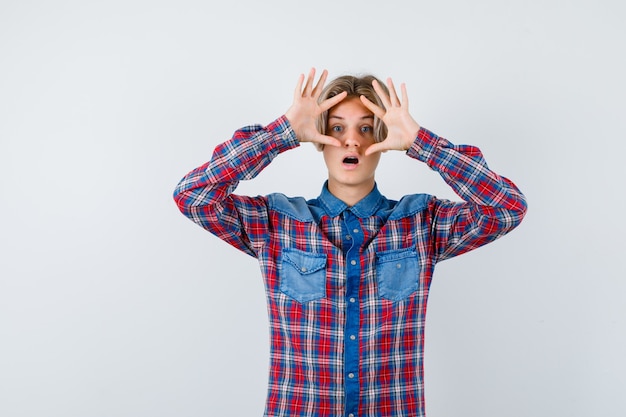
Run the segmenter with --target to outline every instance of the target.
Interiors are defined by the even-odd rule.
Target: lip
[[[361,161],[360,160],[360,156],[356,153],[348,153],[343,156],[342,160],[342,165],[345,170],[349,170],[349,171],[357,169]],[[357,163],[354,164],[348,163],[343,162],[346,158],[350,158],[348,157],[357,159]]]

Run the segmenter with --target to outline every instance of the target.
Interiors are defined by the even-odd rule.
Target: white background
[[[479,145],[492,169],[514,180],[529,198],[529,213],[520,227],[496,243],[438,265],[429,303],[426,343],[426,398],[429,417],[468,416],[624,416],[626,412],[626,304],[624,171],[626,42],[625,7],[620,0],[330,1],[71,1],[3,0],[0,7],[0,416],[13,417],[261,416],[265,399],[269,348],[263,289],[255,260],[236,251],[181,216],[170,197],[177,182],[188,171],[209,159],[214,146],[245,124],[269,122],[287,110],[298,75],[313,66],[328,69],[331,76],[369,72],[408,84],[412,113],[419,123],[454,142]],[[321,156],[309,144],[282,155],[255,180],[241,185],[239,193],[261,194],[275,191],[315,198],[326,175]],[[414,191],[455,198],[439,176],[398,152],[384,154],[377,177],[380,190],[392,199]]]

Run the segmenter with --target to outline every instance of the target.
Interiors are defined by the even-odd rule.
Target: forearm
[[[521,216],[526,209],[526,198],[513,182],[489,169],[480,149],[474,146],[466,145],[456,145],[426,129],[420,128],[416,140],[407,152],[408,155],[425,163],[432,169],[438,172],[462,199],[468,202],[484,206],[503,208],[520,212]]]
[[[280,153],[299,145],[287,120],[283,116],[264,127],[257,125],[245,127],[235,132],[232,139],[217,146],[210,161],[187,174],[179,183],[174,192],[174,199],[183,213],[194,207],[204,206],[212,204],[223,199],[233,191],[241,180],[252,179],[257,175]]]

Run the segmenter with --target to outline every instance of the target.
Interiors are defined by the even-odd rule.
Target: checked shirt
[[[493,241],[519,225],[526,211],[525,198],[512,182],[489,169],[478,147],[456,146],[422,127],[407,155],[425,163],[445,180],[464,201],[460,202],[441,200],[427,194],[409,195],[396,202],[385,198],[376,188],[356,205],[349,207],[331,194],[325,185],[317,199],[290,198],[280,194],[256,197],[239,196],[232,193],[240,181],[254,178],[279,154],[300,145],[288,121],[283,115],[267,126],[253,125],[238,130],[230,140],[216,147],[212,159],[183,178],[175,190],[174,197],[179,209],[193,221],[233,246],[258,259],[265,285],[270,327],[270,367],[265,417],[303,416],[394,417],[425,416],[423,361],[425,313],[432,275],[436,263]]]

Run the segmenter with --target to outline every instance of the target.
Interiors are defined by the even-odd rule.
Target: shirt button
[[[354,417],[356,416],[352,413],[351,413],[347,416],[350,417]]]
[[[403,266],[399,263],[396,265],[397,269],[399,269]]]
[[[350,339],[353,340],[357,339],[356,338],[356,336],[354,335],[350,335]]]
[[[306,267],[302,267],[301,270],[302,272],[306,272],[307,270],[307,268]]]
[[[353,229],[353,233],[356,233],[354,234],[359,233],[359,229],[355,229],[357,228]]]
[[[356,302],[356,299],[353,297],[351,297],[349,301],[352,303]]]
[[[347,240],[351,240],[352,236],[351,238],[351,235],[346,235],[345,238]]]
[[[351,263],[351,265],[356,265],[356,260],[353,260],[349,263]]]
[[[354,373],[349,373],[348,376],[350,379],[354,378],[355,374],[354,376]]]

